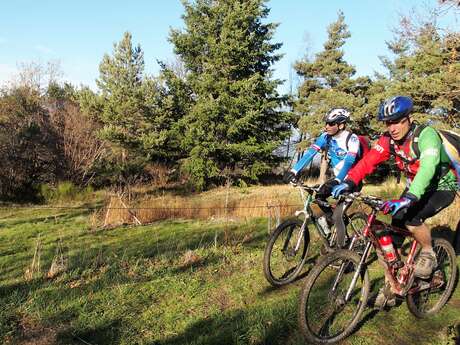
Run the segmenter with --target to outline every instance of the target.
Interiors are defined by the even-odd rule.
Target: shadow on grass
[[[227,345],[236,344],[267,344],[277,345],[286,344],[288,339],[301,338],[297,329],[297,312],[295,303],[288,303],[286,307],[286,301],[284,301],[268,307],[271,309],[265,313],[259,309],[251,308],[223,313],[210,318],[202,319],[188,326],[183,333],[163,340],[158,340],[148,343],[150,345],[171,345],[194,344],[208,345],[223,344]]]
[[[77,332],[67,329],[58,333],[56,339],[58,344],[73,344],[77,345],[86,344],[92,344],[105,345],[118,344],[120,339],[120,329],[122,328],[122,324],[121,320],[114,320],[97,328],[90,329]]]

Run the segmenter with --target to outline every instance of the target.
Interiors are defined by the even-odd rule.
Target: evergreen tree
[[[365,113],[362,108],[366,101],[366,96],[371,83],[370,78],[364,77],[352,79],[356,72],[355,68],[346,62],[342,48],[351,35],[346,24],[343,12],[338,12],[338,19],[328,27],[328,39],[324,45],[324,50],[318,53],[312,61],[307,58],[297,62],[294,67],[297,73],[303,80],[298,90],[298,98],[295,103],[295,112],[300,116],[299,127],[303,132],[307,132],[314,136],[318,135],[324,128],[323,116],[333,107],[344,107],[351,111],[354,119],[363,119]]]
[[[393,61],[388,58],[381,58],[389,72],[390,78],[386,92],[388,94],[404,94],[413,98],[415,106],[415,117],[419,122],[433,121],[439,125],[445,125],[460,128],[459,112],[460,108],[460,96],[458,92],[460,85],[460,34],[456,32],[449,32],[442,34],[435,24],[436,20],[429,20],[417,25],[411,22],[407,17],[402,17],[400,29],[396,33],[395,39],[387,44],[389,49],[396,55]]]
[[[203,188],[211,181],[218,181],[224,177],[257,179],[260,175],[269,171],[275,160],[272,152],[289,133],[287,123],[288,115],[280,110],[283,99],[275,90],[281,81],[271,79],[272,75],[271,65],[281,58],[276,52],[281,44],[271,42],[276,25],[272,23],[263,23],[269,12],[264,0],[197,0],[192,3],[184,1],[185,13],[183,17],[185,24],[185,30],[171,30],[170,41],[175,45],[175,51],[183,62],[187,70],[186,81],[193,95],[193,102],[187,115],[183,118],[184,138],[182,142],[183,148],[190,154],[183,162],[183,167],[190,175],[196,187]]]
[[[163,67],[161,76],[157,78],[144,76],[144,55],[140,46],[133,47],[131,34],[127,31],[120,42],[114,45],[113,56],[105,55],[100,65],[100,76],[97,83],[102,92],[100,96],[85,92],[81,94],[84,109],[99,112],[98,116],[104,126],[101,132],[101,136],[113,144],[114,153],[121,148],[121,160],[140,163],[157,162],[168,164],[174,163],[180,156],[180,141],[177,137],[178,131],[173,128],[184,114],[184,109],[180,109],[177,98],[174,94],[178,89],[178,83],[172,72]]]
[[[183,121],[181,121],[189,111],[192,99],[192,93],[185,81],[181,79],[177,72],[165,64],[160,62],[161,70],[159,77],[156,79],[148,79],[144,84],[146,99],[146,104],[150,110],[151,114],[151,126],[150,130],[143,139],[143,148],[147,151],[153,151],[158,161],[166,163],[175,163],[186,156],[186,152],[183,151],[181,147],[184,135]]]
[[[95,81],[102,92],[103,102],[103,107],[101,119],[104,124],[102,132],[104,138],[121,147],[126,148],[132,151],[139,151],[142,146],[141,141],[142,133],[139,132],[149,115],[148,110],[144,105],[143,82],[144,61],[143,52],[140,46],[133,48],[132,43],[132,35],[127,31],[120,42],[114,44],[113,56],[105,55],[99,67],[100,77]]]

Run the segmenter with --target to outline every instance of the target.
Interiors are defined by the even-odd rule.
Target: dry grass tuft
[[[64,256],[62,241],[62,238],[60,238],[56,248],[56,253],[52,261],[52,263],[48,272],[46,276],[47,278],[51,279],[55,277],[59,274],[66,271],[68,266],[68,262],[67,257]]]
[[[201,263],[202,259],[200,256],[193,251],[191,250],[187,250],[184,254],[181,261],[182,262],[181,265],[183,268],[190,267],[197,264]]]
[[[21,345],[46,345],[57,344],[57,336],[59,329],[45,327],[30,319],[23,317],[19,323],[20,334],[20,338],[16,344]]]
[[[41,249],[41,234],[39,233],[36,243],[35,247],[34,254],[31,264],[26,270],[24,274],[24,277],[26,281],[31,281],[35,276],[40,274]]]

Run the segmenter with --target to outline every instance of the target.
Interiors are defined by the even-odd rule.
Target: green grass
[[[263,277],[262,268],[263,251],[267,238],[267,226],[265,218],[243,222],[167,221],[148,226],[124,227],[101,231],[91,231],[89,224],[90,213],[83,210],[2,210],[0,216],[0,344],[149,344],[153,345],[196,344],[305,344],[297,326],[298,296],[302,281],[277,289],[270,287]],[[411,315],[404,304],[385,312],[376,313],[367,308],[359,329],[344,342],[348,344],[387,344],[391,341],[397,344],[455,344],[453,339],[460,331],[460,288],[457,288],[448,305],[436,316],[427,320],[419,320]],[[60,241],[69,265],[67,271],[52,279],[45,278]],[[39,234],[41,241],[41,269],[30,282],[24,279],[24,272],[31,263]],[[373,292],[377,291],[383,280],[381,272],[375,264],[370,268]]]

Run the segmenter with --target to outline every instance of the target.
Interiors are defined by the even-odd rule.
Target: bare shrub
[[[151,183],[153,186],[160,187],[164,187],[168,185],[169,176],[170,176],[172,172],[171,170],[167,165],[159,163],[151,163],[153,164],[149,164],[145,167],[145,171],[150,175],[152,179]]]
[[[67,101],[60,107],[57,106],[50,108],[50,117],[55,130],[59,138],[61,153],[67,166],[67,178],[79,184],[83,183],[88,184],[93,178],[95,173],[93,168],[96,162],[104,157],[107,153],[107,148],[105,143],[97,137],[96,133],[100,127],[96,122],[82,113],[77,105]]]
[[[2,159],[2,168],[0,172],[0,194],[6,198],[30,197],[35,186],[40,183],[54,181],[62,170],[62,162],[58,157],[58,144],[53,130],[50,125],[47,111],[42,107],[39,94],[35,90],[25,87],[3,90],[0,95],[0,112],[1,116],[0,131],[0,155]]]

